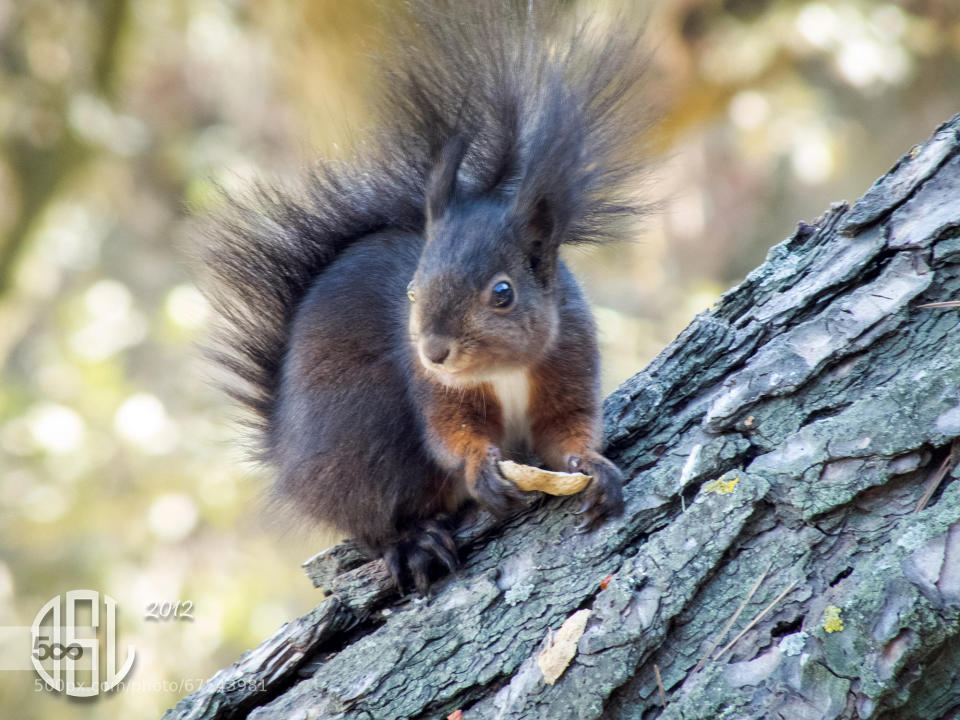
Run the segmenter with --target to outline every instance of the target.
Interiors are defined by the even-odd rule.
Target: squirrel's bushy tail
[[[243,201],[226,201],[227,210],[211,223],[202,254],[205,291],[221,321],[215,337],[217,360],[241,381],[227,390],[250,410],[265,450],[270,444],[271,422],[290,321],[314,279],[349,245],[371,233],[391,229],[421,233],[425,222],[425,188],[433,163],[454,136],[468,143],[458,185],[467,193],[535,194],[561,211],[566,243],[588,243],[619,239],[631,224],[623,222],[642,210],[635,184],[642,155],[638,142],[648,117],[639,94],[643,60],[638,50],[640,31],[626,31],[616,17],[577,19],[555,0],[412,0],[410,18],[396,22],[381,62],[382,90],[377,106],[378,130],[361,144],[361,154],[348,163],[322,162],[307,179],[298,198],[261,187]]]

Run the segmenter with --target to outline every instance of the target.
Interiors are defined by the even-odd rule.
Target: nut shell
[[[554,472],[505,460],[499,462],[499,468],[504,477],[510,480],[520,489],[524,491],[538,491],[553,495],[571,495],[582,491],[590,481],[590,476],[580,473],[568,473]]]

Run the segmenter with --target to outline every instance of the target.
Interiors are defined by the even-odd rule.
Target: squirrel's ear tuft
[[[456,193],[457,175],[467,150],[468,144],[465,138],[461,135],[454,135],[444,145],[429,175],[426,190],[426,218],[428,224],[438,219],[443,215]]]

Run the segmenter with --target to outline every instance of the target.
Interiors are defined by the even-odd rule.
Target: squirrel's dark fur
[[[548,0],[416,1],[410,22],[394,29],[393,51],[381,62],[385,80],[376,131],[350,163],[322,162],[297,198],[262,188],[253,201],[233,202],[210,234],[202,262],[211,276],[205,289],[221,319],[216,357],[240,379],[229,391],[252,411],[261,458],[276,469],[278,493],[308,515],[347,532],[384,557],[400,585],[411,579],[423,591],[434,558],[451,567],[458,561],[446,518],[470,497],[497,512],[507,512],[520,494],[496,469],[500,455],[531,450],[553,469],[582,470],[594,477],[586,492],[590,524],[621,510],[620,473],[599,454],[599,371],[594,325],[576,282],[557,255],[559,245],[617,240],[640,209],[634,188],[642,110],[637,94],[640,65],[635,34],[599,32],[588,24],[567,21]]]

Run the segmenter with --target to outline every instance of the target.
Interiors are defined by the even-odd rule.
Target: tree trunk
[[[380,561],[364,564],[346,548],[328,552],[312,565],[332,592],[312,613],[291,623],[171,710],[164,718],[442,718],[460,708],[466,720],[485,718],[686,718],[947,718],[960,709],[960,449],[960,325],[956,307],[922,305],[960,299],[960,121],[956,116],[876,183],[852,208],[841,203],[770,251],[767,261],[692,323],[660,356],[605,401],[607,453],[626,472],[626,514],[589,535],[574,533],[576,500],[550,499],[498,528],[482,513],[460,533],[474,543],[459,574],[438,583],[430,600],[393,597]],[[539,657],[567,618],[583,608],[590,612],[571,661],[554,684],[546,683]],[[330,568],[347,570],[329,581]]]

